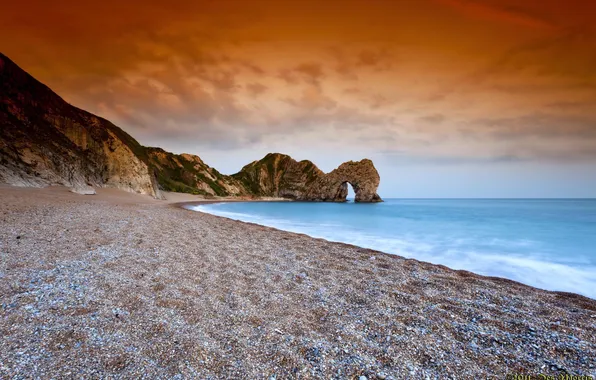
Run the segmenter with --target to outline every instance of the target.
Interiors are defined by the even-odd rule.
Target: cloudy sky
[[[381,197],[596,197],[596,2],[588,0],[391,0],[267,1],[117,0],[67,1],[21,0],[3,8],[0,18],[0,51],[73,104],[111,120],[146,145],[198,155],[224,173],[235,173],[245,164],[272,152],[287,153],[297,159],[310,159],[326,172],[345,161],[371,157],[381,175]]]

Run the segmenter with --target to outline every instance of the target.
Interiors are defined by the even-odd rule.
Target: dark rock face
[[[159,192],[155,181],[143,159],[144,149],[136,140],[108,121],[70,105],[47,87],[36,80],[0,53],[0,181],[19,186],[43,186],[51,184],[59,184],[80,189],[88,186],[113,187],[159,197]]]

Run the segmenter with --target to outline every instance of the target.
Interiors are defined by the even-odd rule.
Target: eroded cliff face
[[[0,53],[0,181],[19,186],[40,186],[59,184],[71,187],[77,191],[89,192],[89,185],[97,187],[112,187],[157,197],[161,196],[147,164],[143,159],[144,149],[136,140],[108,121],[70,105],[47,87],[36,80]]]

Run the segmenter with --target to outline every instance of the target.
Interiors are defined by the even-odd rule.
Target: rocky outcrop
[[[19,186],[40,186],[59,184],[78,189],[87,189],[81,192],[90,193],[89,186],[118,188],[129,191],[160,197],[156,182],[145,160],[143,147],[129,135],[108,121],[70,105],[44,85],[33,78],[6,57],[0,53],[0,181]]]
[[[80,186],[81,185],[71,188],[71,192],[83,195],[94,195],[96,194],[96,190],[91,186]]]
[[[371,160],[365,159],[358,162],[346,162],[328,174],[324,173],[311,162],[306,160],[298,162],[289,156],[277,153],[267,154],[263,159],[251,163],[243,167],[241,171],[231,176],[242,182],[249,193],[261,196],[280,197],[304,201],[322,201],[345,202],[348,192],[348,183],[354,188],[356,202],[378,202],[382,201],[377,192],[380,181],[380,177]]]
[[[309,186],[304,196],[299,200],[318,201],[327,201],[340,202],[345,201],[348,193],[348,184],[352,185],[355,195],[355,202],[383,202],[377,192],[380,181],[380,177],[371,160],[366,159],[356,162],[350,161],[342,164],[336,169],[329,173],[319,178]]]
[[[251,163],[243,167],[240,172],[231,176],[240,182],[246,189],[248,193],[259,196],[278,197],[293,199],[303,199],[308,188],[312,183],[325,174],[311,162],[307,160],[299,161],[294,160],[290,156],[278,153],[271,153],[266,155],[263,159]]]
[[[197,155],[183,154],[179,155],[167,152],[160,148],[146,148],[147,156],[156,176],[160,189],[168,191],[182,192],[202,195],[207,196],[244,196],[249,195],[245,187],[241,182],[230,176],[223,175],[213,168],[207,165]]]

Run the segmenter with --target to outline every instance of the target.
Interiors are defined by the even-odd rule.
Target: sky
[[[74,105],[111,120],[146,146],[159,146],[171,152],[196,154],[226,175],[237,172],[242,166],[271,152],[287,153],[298,160],[309,159],[327,173],[347,160],[372,159],[382,178],[378,193],[383,197],[596,197],[596,2],[576,0],[335,0],[240,1],[144,0],[62,1],[22,0],[3,8],[0,18],[0,51]]]

